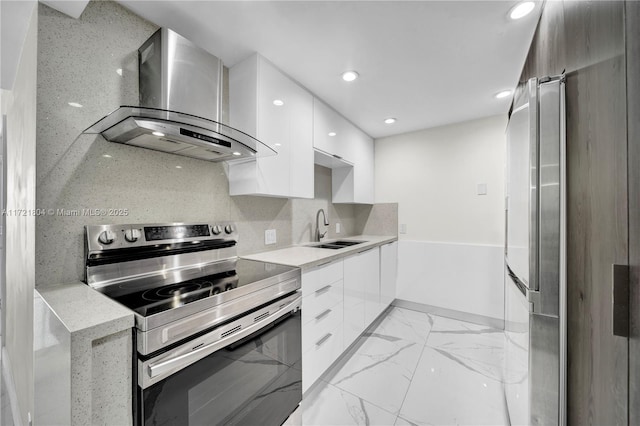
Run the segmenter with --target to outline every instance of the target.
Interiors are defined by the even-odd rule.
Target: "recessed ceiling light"
[[[275,147],[279,147],[282,145],[279,143],[275,143],[274,145]]]
[[[67,104],[73,107],[79,108],[83,107],[83,105],[79,103],[75,102],[70,102]]]
[[[175,168],[180,169],[183,167],[179,165],[178,165],[176,166],[175,167]]]
[[[384,120],[385,125],[386,124],[392,124],[396,122],[396,119],[391,117]]]
[[[510,11],[509,15],[511,19],[516,20],[522,18],[530,13],[535,7],[535,3],[532,1],[525,1],[518,4],[514,7]]]
[[[355,71],[347,71],[342,74],[342,78],[344,81],[351,82],[355,80],[359,77],[359,74]]]
[[[337,135],[337,133],[335,132],[330,132],[329,131],[328,136],[333,137]]]
[[[500,99],[505,98],[511,95],[513,91],[509,90],[503,90],[505,91],[501,91],[496,94],[495,93],[495,98]]]
[[[163,137],[166,135],[163,133],[158,131],[154,131],[153,133],[152,131],[152,135],[159,137]]]
[[[112,158],[112,156],[108,154],[103,154],[102,156],[105,158]]]
[[[123,72],[122,68],[118,68],[116,71],[116,73],[120,76],[124,75],[123,74]]]
[[[284,102],[283,101],[279,99],[275,99],[273,102],[274,105],[277,106],[283,106],[284,104]]]
[[[235,156],[239,156],[242,154],[239,152],[233,152],[232,154]]]

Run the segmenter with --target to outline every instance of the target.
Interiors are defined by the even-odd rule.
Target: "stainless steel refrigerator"
[[[504,375],[505,397],[512,425],[562,425],[566,424],[565,404],[566,384],[566,210],[564,76],[532,79],[518,88],[510,114],[507,131],[505,284],[505,364]]]

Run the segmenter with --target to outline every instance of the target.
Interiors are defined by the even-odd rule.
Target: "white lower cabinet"
[[[392,303],[396,296],[397,269],[398,255],[398,242],[397,241],[380,246],[380,300],[384,310]]]
[[[303,393],[316,382],[327,369],[367,328],[389,305],[395,297],[395,278],[397,267],[397,242],[380,247],[375,247],[347,257],[303,272],[302,277],[302,333]]]
[[[368,326],[378,315],[381,311],[380,306],[379,249],[376,247],[346,258],[344,262],[344,342],[346,347],[353,343]]]
[[[302,274],[302,292],[303,296],[302,311],[302,339],[303,391],[304,393],[340,355],[343,351],[343,332],[342,328],[343,318],[343,260],[338,260],[325,265],[321,265]]]

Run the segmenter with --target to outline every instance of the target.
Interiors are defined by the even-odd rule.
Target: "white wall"
[[[397,298],[428,305],[500,319],[503,317],[503,295],[502,250],[504,239],[504,171],[506,147],[506,114],[378,139],[376,143],[375,176],[376,202],[399,202],[399,223],[406,225],[406,234],[400,234],[398,285]],[[487,195],[477,195],[477,184],[486,184]]]
[[[4,315],[6,335],[5,339],[6,351],[3,355],[8,355],[10,368],[10,380],[15,386],[15,394],[17,398],[17,424],[27,424],[29,413],[33,413],[33,316],[35,273],[35,217],[27,212],[27,215],[6,214],[5,235],[5,266],[6,300],[3,304],[6,308]],[[6,212],[24,211],[28,212],[35,209],[36,90],[37,82],[37,25],[38,19],[37,8],[33,7],[19,61],[14,84],[10,94],[3,91],[3,96],[8,95],[2,102],[3,112],[7,116],[5,165],[6,169]]]

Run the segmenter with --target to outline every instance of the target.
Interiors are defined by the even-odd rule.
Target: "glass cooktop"
[[[231,292],[236,289],[297,269],[288,266],[242,259],[238,259],[235,269],[177,283],[130,293],[112,298],[143,316],[149,316],[172,309],[225,292]]]

